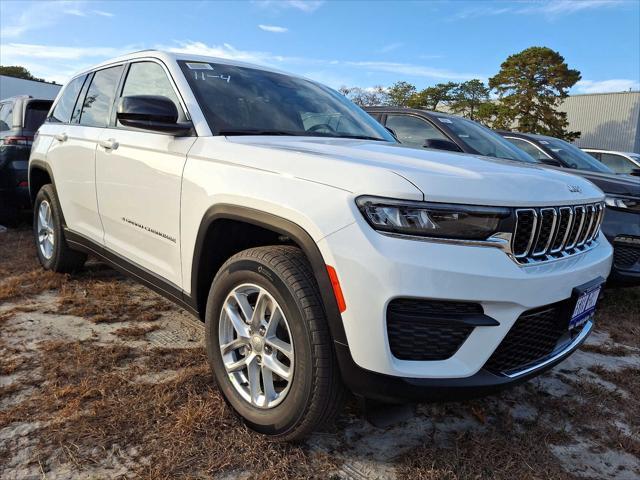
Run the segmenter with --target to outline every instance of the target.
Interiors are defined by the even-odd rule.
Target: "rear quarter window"
[[[86,74],[70,81],[64,89],[61,96],[57,102],[55,107],[49,119],[51,121],[57,123],[69,123],[71,115],[80,91],[86,78]]]

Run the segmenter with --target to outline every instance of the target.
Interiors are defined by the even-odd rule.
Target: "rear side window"
[[[414,147],[423,147],[427,139],[446,139],[448,138],[428,122],[415,116],[399,115],[390,115],[387,116],[386,126],[394,131],[402,144]]]
[[[80,119],[80,124],[86,126],[105,127],[108,125],[109,117],[117,86],[122,70],[122,66],[117,66],[97,71],[94,76],[83,103]]]
[[[0,131],[6,131],[11,130],[13,122],[13,104],[10,102],[1,104],[0,109]]]
[[[72,111],[76,102],[78,95],[86,77],[87,76],[83,75],[74,79],[68,83],[57,103],[49,119],[51,121],[59,123],[69,123]]]
[[[24,121],[24,129],[28,131],[36,131],[44,122],[51,106],[51,102],[46,102],[32,101],[27,104]]]
[[[184,120],[184,115],[176,94],[167,75],[162,67],[158,64],[154,62],[138,62],[132,64],[127,74],[122,93],[122,97],[140,95],[155,95],[167,97],[174,102],[179,113],[180,120]]]

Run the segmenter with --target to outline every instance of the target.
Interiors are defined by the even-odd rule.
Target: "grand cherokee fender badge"
[[[578,185],[567,185],[569,191],[573,193],[582,193],[582,190],[580,186]]]
[[[126,223],[139,228],[146,231],[170,241],[176,244],[176,238],[164,233],[158,231],[150,227],[141,224],[125,217],[122,217],[122,221]]]

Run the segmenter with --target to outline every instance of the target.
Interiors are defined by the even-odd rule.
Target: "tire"
[[[315,430],[332,423],[343,404],[344,393],[331,338],[317,285],[308,261],[300,249],[290,246],[269,246],[249,249],[234,255],[221,267],[212,284],[208,298],[205,319],[207,355],[216,380],[224,398],[251,429],[279,440],[288,441],[300,440]],[[231,308],[252,332],[248,334],[249,341],[240,339],[241,348],[222,354],[221,345],[237,341],[240,336],[228,313]],[[239,303],[233,298],[245,298],[250,309],[260,312],[265,310],[266,330],[248,326]],[[236,372],[229,373],[225,364],[246,361],[256,355],[261,376],[259,383],[247,381],[254,377],[247,366]],[[278,343],[279,348],[268,348],[273,339],[273,332],[282,343]],[[285,371],[288,365],[289,380],[277,375],[278,370]],[[257,401],[251,385],[259,385]],[[263,304],[256,299],[263,296],[265,308],[255,307]],[[267,388],[268,379],[272,379],[274,388]],[[261,348],[258,344],[261,337],[265,341]],[[282,347],[289,341],[292,349]],[[255,358],[248,362],[255,367]],[[273,364],[274,355],[280,363]],[[291,357],[282,353],[288,350]]]
[[[86,254],[71,249],[68,245],[64,236],[62,211],[54,189],[50,183],[40,189],[34,202],[33,219],[33,230],[36,249],[39,261],[46,270],[63,273],[73,272],[82,268],[87,258]]]

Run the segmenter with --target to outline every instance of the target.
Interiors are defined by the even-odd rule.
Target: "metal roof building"
[[[53,100],[56,96],[62,85],[53,84],[39,81],[35,81],[0,75],[0,100],[10,97],[21,95],[29,95],[35,98],[42,99],[48,99]]]
[[[618,93],[610,93],[575,95],[568,96],[558,109],[567,113],[567,118],[569,123],[568,130],[581,132],[581,137],[574,142],[577,146],[640,153],[640,92],[622,92]]]

